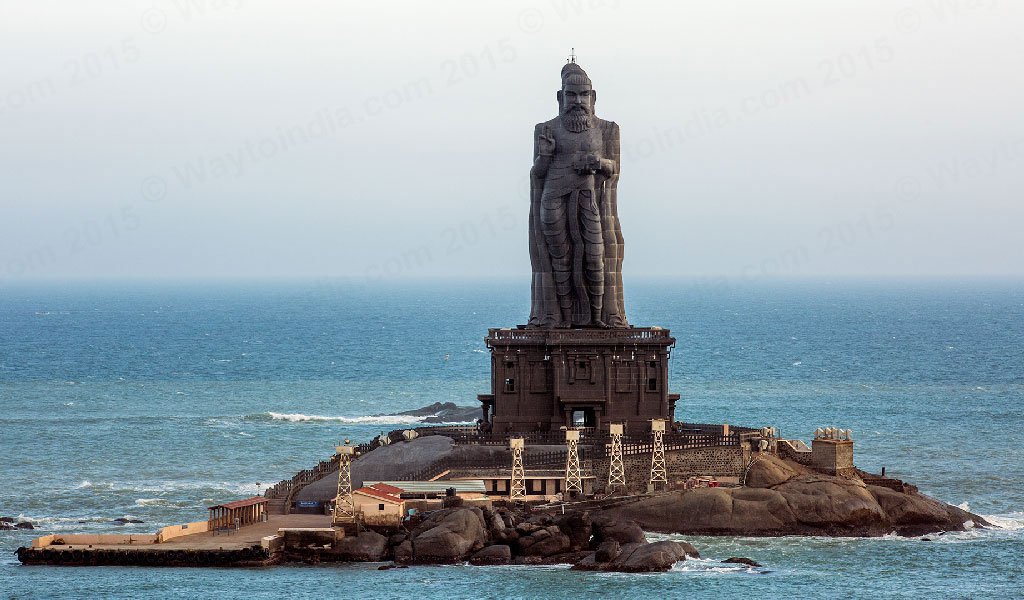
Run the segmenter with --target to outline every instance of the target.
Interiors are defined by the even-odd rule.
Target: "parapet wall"
[[[748,461],[747,451],[741,446],[703,448],[666,451],[666,467],[670,485],[684,481],[692,476],[711,476],[720,478],[741,477]],[[650,453],[623,456],[627,484],[630,489],[645,489],[650,477],[652,455]],[[594,472],[598,479],[598,487],[603,488],[607,483],[609,460],[604,458],[594,461]]]
[[[149,534],[133,534],[129,535],[115,534],[52,534],[33,539],[32,548],[42,548],[54,545],[80,546],[99,545],[148,545],[157,543],[157,535]]]
[[[209,522],[204,520],[181,525],[170,526],[160,529],[157,534],[157,543],[161,543],[175,538],[209,531]]]

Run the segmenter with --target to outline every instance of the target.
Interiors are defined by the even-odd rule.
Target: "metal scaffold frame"
[[[649,490],[654,491],[659,483],[667,486],[668,480],[663,437],[665,430],[665,420],[657,419],[652,420],[652,435],[653,439],[652,456],[652,461],[649,485]]]
[[[611,440],[609,470],[608,488],[609,492],[614,491],[619,488],[626,489],[626,483],[622,448],[623,424],[610,424],[610,430]]]
[[[356,519],[354,503],[352,496],[351,463],[355,449],[349,445],[349,441],[345,440],[345,445],[336,445],[336,450],[339,460],[337,493],[335,499],[332,523],[335,526],[354,523]]]
[[[577,430],[567,430],[566,435],[567,455],[565,481],[565,493],[575,492],[582,494],[583,490],[578,448],[578,444],[580,437],[580,432]]]
[[[510,442],[513,458],[510,482],[510,499],[514,501],[526,499],[525,481],[525,475],[523,463],[524,438],[512,438]]]

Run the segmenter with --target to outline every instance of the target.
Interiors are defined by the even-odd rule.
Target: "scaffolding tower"
[[[566,473],[565,476],[565,492],[570,493],[575,492],[581,494],[583,493],[582,481],[578,449],[578,444],[580,437],[580,432],[574,429],[566,430],[565,436],[567,448]]]
[[[351,464],[356,449],[349,445],[349,440],[345,440],[345,445],[336,445],[336,450],[339,460],[337,493],[335,499],[332,521],[332,526],[343,526],[355,523],[355,510],[352,495]]]
[[[654,419],[652,422],[652,434],[653,440],[651,473],[648,487],[649,491],[655,491],[657,488],[657,484],[663,484],[667,486],[668,480],[663,437],[665,430],[666,421],[663,419]]]
[[[526,499],[525,481],[525,475],[523,463],[524,442],[524,438],[514,438],[510,440],[510,446],[513,458],[510,482],[510,500],[514,501]]]
[[[612,424],[610,426],[611,443],[609,467],[608,492],[612,492],[620,488],[625,489],[626,483],[622,448],[623,424]]]

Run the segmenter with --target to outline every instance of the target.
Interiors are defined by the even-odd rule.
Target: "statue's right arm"
[[[542,136],[550,138],[549,133],[543,129],[541,125],[535,126],[534,147],[534,163],[531,172],[531,177],[538,179],[544,178],[550,166],[553,156],[553,152],[541,154],[541,140]]]

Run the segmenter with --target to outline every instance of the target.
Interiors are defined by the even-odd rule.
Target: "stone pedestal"
[[[602,329],[490,329],[485,340],[491,352],[491,393],[478,396],[483,406],[483,416],[495,432],[557,431],[561,426],[593,428],[607,433],[609,422],[624,423],[627,434],[646,434],[650,432],[650,420],[658,418],[673,421],[678,394],[670,394],[668,387],[668,360],[675,341],[668,330],[656,328]]]

